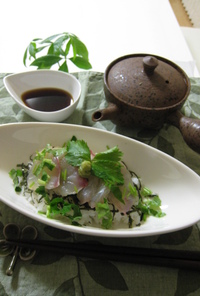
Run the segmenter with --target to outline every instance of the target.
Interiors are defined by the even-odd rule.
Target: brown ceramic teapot
[[[174,125],[180,129],[186,143],[195,151],[200,153],[200,120],[185,117],[181,114],[180,110],[188,96],[190,92],[190,81],[185,72],[178,66],[174,63],[162,57],[145,54],[134,54],[121,57],[113,61],[107,68],[104,75],[104,90],[106,98],[109,103],[107,108],[95,111],[92,117],[93,121],[98,121],[110,119],[114,123],[118,125],[125,126],[134,127],[138,126],[153,129],[159,129],[166,122]]]

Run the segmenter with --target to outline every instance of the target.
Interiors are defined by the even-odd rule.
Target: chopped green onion
[[[61,176],[62,180],[66,181],[67,177],[67,169],[65,169],[65,170],[61,172]]]
[[[96,210],[98,214],[98,219],[102,219],[102,227],[105,229],[109,229],[112,225],[113,216],[110,210],[108,202],[105,198],[104,200],[104,203],[98,203],[96,207]]]
[[[18,170],[13,169],[9,172],[9,176],[12,178],[14,186],[16,192],[21,192],[22,188],[21,187],[20,180],[19,178],[23,176],[22,170],[16,169]]]
[[[48,182],[50,178],[50,176],[45,172],[43,172],[42,175],[41,179],[38,179],[38,183],[43,186],[45,186]]]
[[[130,186],[128,186],[131,194],[132,196],[137,197],[138,195],[138,191],[136,187],[130,184],[128,185]]]
[[[29,188],[32,188],[35,184],[35,182],[32,182],[29,186]]]
[[[55,167],[55,163],[50,159],[44,159],[43,162],[43,166],[48,168],[48,169],[52,171]]]
[[[50,159],[42,159],[44,160],[40,163],[38,164],[40,165],[35,165],[35,167],[33,169],[33,173],[36,177],[37,176],[40,174],[44,167],[47,167],[51,172],[55,167],[56,166],[55,163]]]
[[[141,191],[141,195],[145,197],[148,196],[152,195],[152,191],[148,188],[147,187],[143,187]]]

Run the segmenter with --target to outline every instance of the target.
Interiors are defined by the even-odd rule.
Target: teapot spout
[[[112,120],[119,114],[119,110],[118,106],[112,103],[109,103],[108,107],[106,108],[95,111],[92,116],[92,119],[94,122],[106,120]]]

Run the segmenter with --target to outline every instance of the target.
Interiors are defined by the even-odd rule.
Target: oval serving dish
[[[124,136],[93,128],[80,126],[51,123],[15,123],[0,126],[0,137],[1,141],[0,150],[0,200],[17,211],[35,220],[53,227],[72,232],[88,235],[111,237],[139,237],[155,235],[176,231],[191,226],[200,220],[200,177],[194,172],[182,163],[158,150]],[[94,227],[79,227],[67,224],[60,220],[53,219],[49,219],[44,216],[37,213],[37,209],[28,202],[23,195],[19,195],[15,193],[12,180],[9,176],[9,171],[19,163],[27,163],[31,154],[45,147],[47,143],[57,146],[61,146],[65,142],[71,139],[72,135],[87,142],[89,147],[95,152],[100,152],[105,150],[107,146],[112,147],[117,145],[124,154],[122,159],[127,165],[129,169],[137,173],[142,179],[143,184],[159,194],[162,204],[162,209],[167,215],[161,218],[149,217],[145,223],[138,227],[124,229],[120,228],[112,230],[106,230]]]

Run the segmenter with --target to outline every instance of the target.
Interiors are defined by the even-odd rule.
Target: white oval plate
[[[200,220],[200,177],[190,169],[180,162],[173,158],[149,146],[124,136],[92,128],[73,125],[58,124],[52,123],[15,123],[0,126],[0,199],[7,205],[21,213],[33,219],[56,228],[72,232],[89,235],[115,237],[138,237],[162,234],[179,230],[191,226]],[[141,226],[129,229],[105,230],[98,228],[72,226],[57,220],[47,218],[38,214],[36,209],[21,195],[17,195],[14,191],[12,181],[8,174],[11,169],[16,167],[17,163],[27,162],[31,154],[38,150],[45,147],[47,143],[54,145],[61,145],[73,136],[86,141],[91,149],[95,152],[100,152],[105,150],[107,146],[112,147],[116,145],[122,150],[124,154],[123,159],[130,169],[135,172],[141,177],[144,184],[155,192],[158,193],[162,201],[162,208],[166,216],[159,218],[149,217],[145,223]]]

